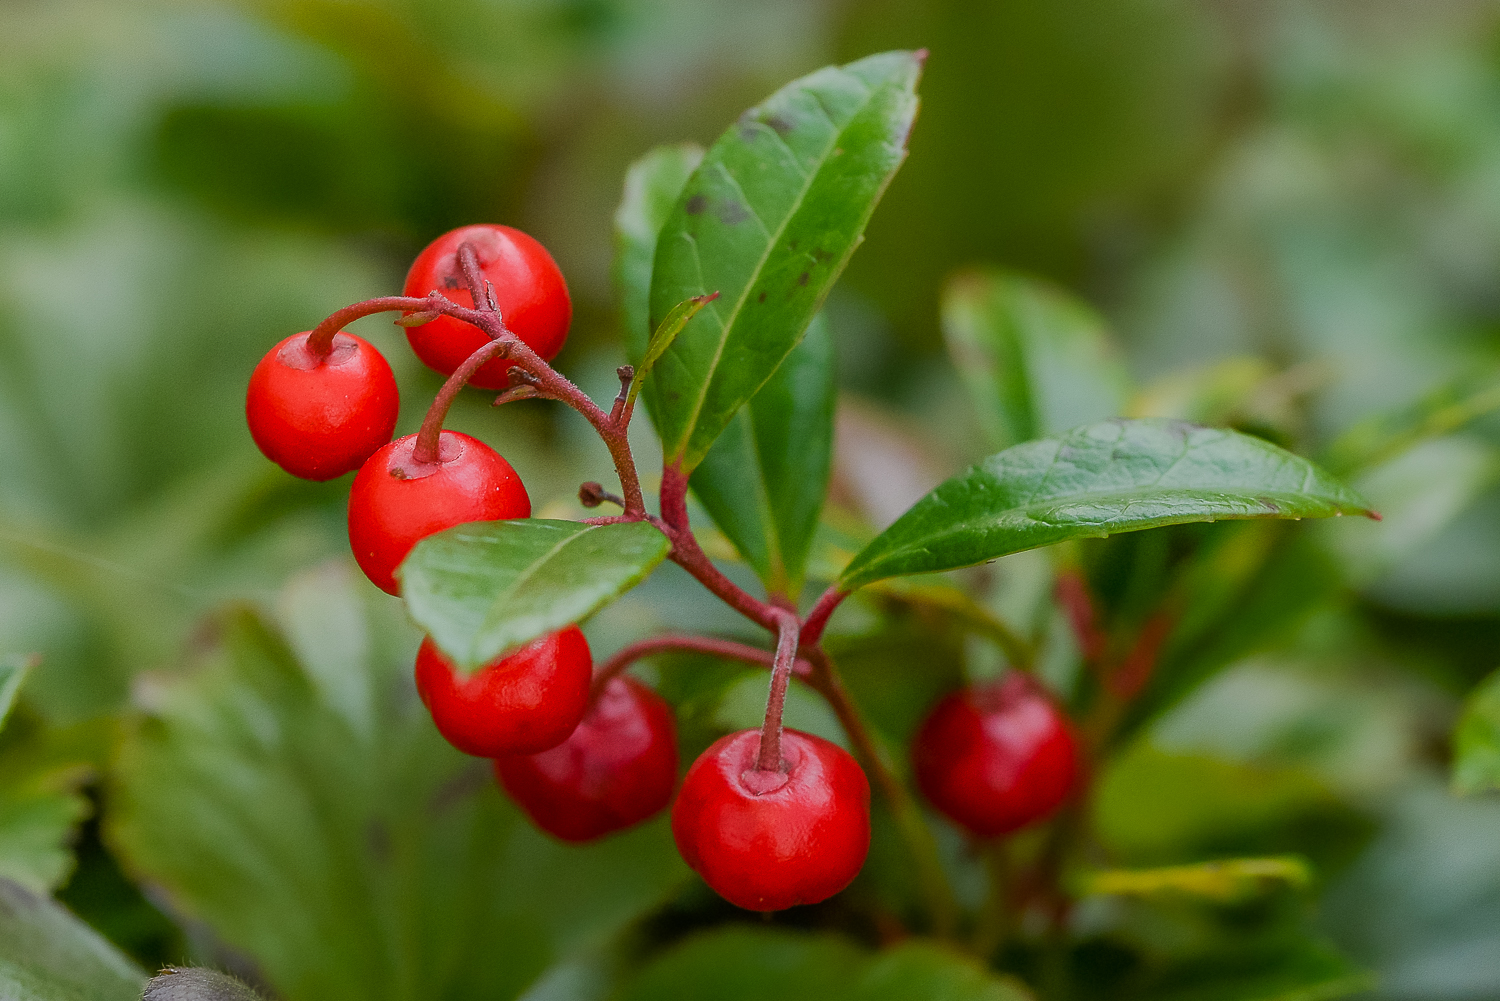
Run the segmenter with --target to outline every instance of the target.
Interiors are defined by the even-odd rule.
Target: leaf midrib
[[[513,599],[521,587],[535,575],[539,568],[551,560],[574,541],[580,540],[601,526],[588,525],[579,530],[569,532],[546,552],[533,561],[513,579],[512,584],[487,604],[486,611],[476,631],[476,636],[495,628],[491,611],[501,604],[502,599]]]
[[[921,548],[921,542],[992,525],[1006,518],[1021,516],[1038,508],[1084,499],[1104,502],[1178,493],[1185,490],[1224,493],[1231,491],[1208,488],[1165,488],[1152,486],[1130,490],[1094,494],[1085,492],[1057,495],[1046,502],[1034,502],[1002,509],[986,515],[952,523],[941,531],[927,534],[882,554],[881,558],[912,548]],[[1248,500],[1263,498],[1281,501],[1305,500],[1309,495],[1272,491],[1259,491],[1252,498],[1249,494],[1239,495]],[[1269,518],[1299,518],[1300,515],[1268,510],[1265,514],[1224,514],[1225,520],[1239,520],[1264,517]],[[1359,513],[1362,509],[1332,498],[1319,496],[1319,500],[1336,508],[1340,514]],[[1092,524],[1109,525],[1113,522],[1102,521],[1097,523],[1073,522],[1065,524],[1081,526]],[[1037,524],[1064,524],[1032,519]]]

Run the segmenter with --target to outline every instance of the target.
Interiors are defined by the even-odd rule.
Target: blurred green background
[[[243,386],[269,345],[351,301],[396,291],[413,254],[440,231],[475,220],[513,223],[549,246],[571,283],[576,321],[558,367],[604,398],[622,359],[610,278],[611,220],[626,166],[658,142],[711,139],[743,109],[797,74],[890,47],[931,49],[911,151],[828,307],[848,402],[836,486],[880,522],[976,450],[979,436],[938,333],[942,281],[958,267],[992,262],[1069,286],[1111,318],[1134,375],[1167,402],[1194,366],[1241,391],[1247,421],[1314,455],[1342,430],[1457,380],[1495,380],[1500,352],[1500,3],[1475,0],[866,0],[225,0],[0,0],[0,652],[43,654],[24,696],[30,725],[67,733],[124,705],[136,675],[178,663],[204,613],[234,598],[273,606],[287,578],[345,554],[342,484],[296,483],[258,455],[243,424]],[[1500,423],[1482,420],[1376,468],[1358,483],[1389,514],[1383,533],[1327,532],[1357,586],[1285,645],[1239,663],[1154,727],[1152,746],[1304,772],[1371,824],[1326,878],[1315,921],[1394,998],[1500,998],[1500,802],[1448,796],[1445,739],[1461,696],[1500,660]],[[536,510],[574,514],[577,483],[606,477],[607,457],[573,414],[547,403],[489,409],[477,399],[453,419],[496,444],[526,480]],[[149,963],[184,947],[158,912],[125,884],[89,826],[64,899]],[[597,649],[666,621],[723,629],[724,616],[667,574],[592,625]],[[399,328],[373,320],[357,327],[388,354],[404,391],[402,429],[413,429],[438,382],[403,350]],[[893,469],[868,441],[905,443]]]

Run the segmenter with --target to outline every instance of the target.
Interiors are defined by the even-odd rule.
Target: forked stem
[[[797,651],[800,622],[794,614],[777,609],[778,641],[771,676],[770,689],[761,736],[756,770],[763,772],[780,772],[782,768],[781,739],[783,726],[783,715],[786,693]]]

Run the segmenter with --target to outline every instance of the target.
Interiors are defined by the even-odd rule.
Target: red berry
[[[361,468],[350,489],[348,516],[350,543],[357,561],[371,581],[390,594],[399,593],[394,572],[416,543],[427,536],[464,523],[529,517],[530,500],[519,477],[505,459],[480,441],[462,433],[444,430],[439,437],[439,462],[417,463],[412,457],[417,435],[404,436],[377,451]]]
[[[592,671],[591,652],[581,631],[569,626],[484,665],[465,678],[460,676],[452,662],[428,638],[423,641],[416,658],[415,673],[418,691],[440,732],[451,745],[470,755],[485,757],[544,751],[566,740],[582,718],[587,704]]]
[[[460,245],[467,240],[474,246],[483,276],[492,283],[498,308],[507,327],[544,360],[551,360],[563,346],[571,319],[571,302],[559,267],[541,243],[521,231],[502,225],[472,225],[453,230],[432,241],[416,258],[405,280],[404,295],[422,298],[435,289],[465,308],[475,306],[456,256]],[[414,352],[425,364],[443,374],[451,374],[471,353],[489,341],[487,335],[476,327],[445,315],[420,326],[407,328],[407,336]],[[468,382],[479,389],[497,389],[507,387],[509,362],[501,358],[484,364]]]
[[[495,760],[495,771],[502,786],[540,828],[566,841],[585,842],[630,826],[657,813],[669,803],[676,783],[678,758],[672,709],[658,695],[632,678],[613,678],[566,741],[542,753],[506,755]]]
[[[330,353],[320,358],[307,348],[308,331],[282,340],[263,357],[250,377],[245,409],[252,438],[267,457],[296,477],[326,481],[360,467],[370,455],[391,439],[399,408],[398,388],[388,363],[372,345],[357,336],[342,332],[335,335]]]
[[[672,814],[673,834],[682,857],[716,892],[735,905],[753,911],[772,911],[821,901],[844,889],[860,871],[868,852],[870,837],[869,786],[863,771],[846,751],[816,736],[788,729],[782,733],[783,772],[757,772],[760,730],[746,730],[721,738],[697,759],[687,773]]]
[[[934,807],[978,836],[993,837],[1007,834],[1050,814],[1064,802],[1076,781],[1078,766],[1076,742],[1060,710],[1030,677],[1013,671],[1001,680],[952,693],[940,701],[920,728],[913,742],[913,765],[917,784]]]

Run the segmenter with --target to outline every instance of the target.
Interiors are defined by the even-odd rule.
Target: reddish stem
[[[428,410],[418,433],[411,460],[419,465],[439,462],[440,437],[444,421],[453,401],[478,369],[493,358],[506,355],[514,342],[509,339],[489,341],[477,349],[448,377]]]
[[[1096,664],[1104,656],[1106,648],[1106,637],[1098,625],[1095,607],[1087,582],[1077,569],[1063,569],[1057,576],[1055,587],[1055,597],[1067,615],[1086,661]]]
[[[469,241],[463,241],[458,247],[456,256],[475,309],[486,312],[497,312],[485,290],[486,283],[475,246]]]
[[[850,592],[843,591],[834,583],[823,593],[810,611],[802,628],[800,642],[806,646],[816,645],[820,640],[826,626],[833,612]]]
[[[779,632],[781,611],[755,598],[736,585],[719,570],[702,550],[690,529],[686,503],[688,476],[676,465],[664,469],[660,497],[662,518],[658,525],[672,542],[671,559],[685,569],[709,590],[734,609],[767,629]]]
[[[691,635],[668,634],[639,641],[621,649],[597,668],[592,681],[592,689],[595,696],[609,680],[637,661],[655,654],[670,651],[700,652],[722,658],[772,668],[775,659],[773,652],[734,641]],[[810,661],[797,659],[793,666],[793,673],[801,677],[807,677],[811,671]]]
[[[358,319],[381,312],[396,311],[408,312],[441,311],[440,303],[453,304],[436,293],[427,297],[419,298],[400,296],[380,297],[351,305],[337,311],[326,318],[311,331],[307,340],[307,348],[318,357],[326,357],[331,350],[335,336],[348,324]]]
[[[608,449],[620,478],[628,518],[641,521],[646,515],[644,499],[628,439],[628,417],[617,424],[573,383],[560,374],[518,338],[510,346],[509,358],[512,364],[530,374],[540,395],[561,401],[582,415],[593,426]],[[309,349],[316,350],[316,345],[323,345],[325,354],[331,347],[333,337],[344,325],[362,317],[388,311],[440,313],[478,327],[494,340],[515,336],[506,328],[499,314],[461,307],[435,292],[424,298],[396,296],[368,300],[339,310],[319,324],[309,336]]]
[[[757,770],[763,772],[778,772],[782,771],[781,741],[785,698],[798,646],[799,619],[793,614],[778,609],[778,641],[771,676],[770,689],[757,760]]]
[[[813,646],[803,650],[813,669],[808,682],[830,705],[853,746],[856,755],[889,805],[900,833],[913,857],[919,880],[934,921],[934,931],[939,938],[949,938],[957,925],[958,908],[933,837],[918,807],[902,783],[885,763],[869,729],[844,685],[833,660],[821,647]]]

